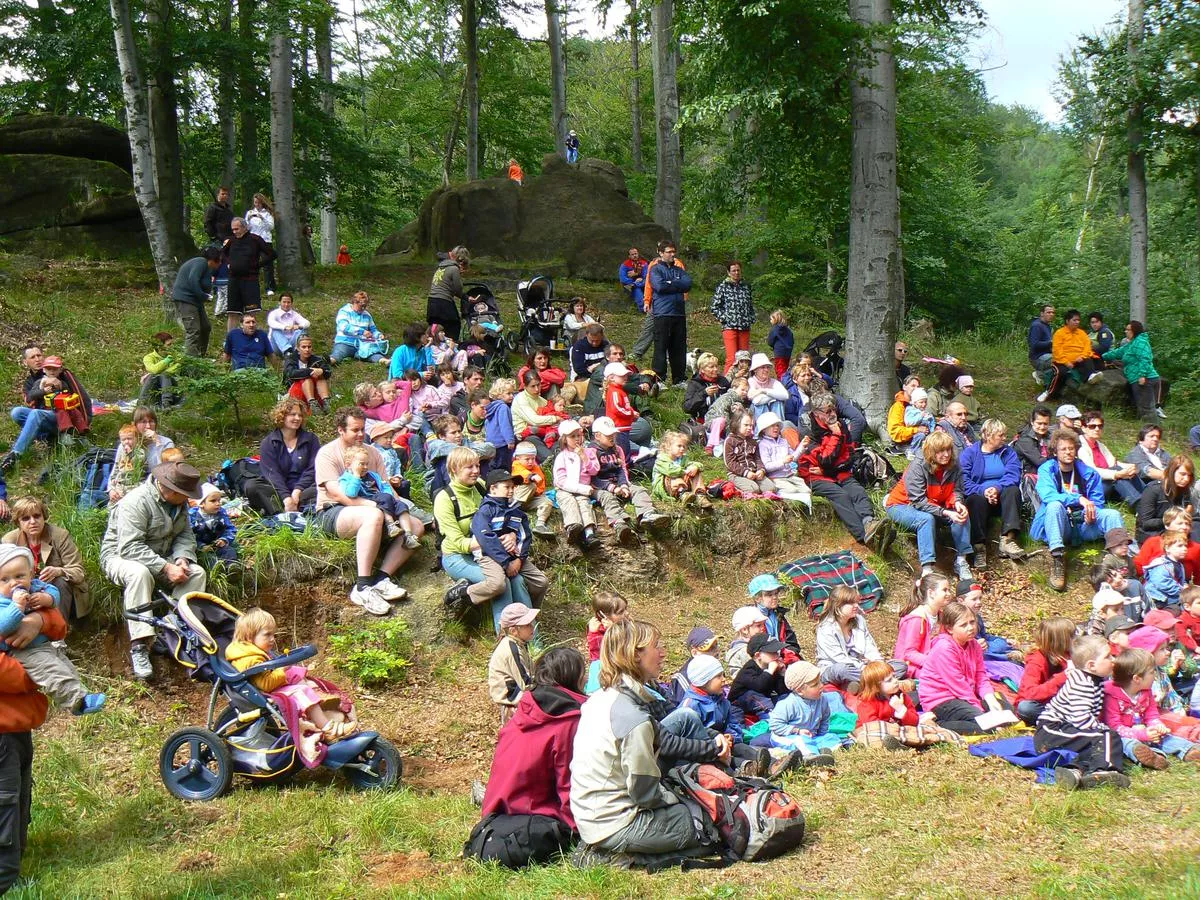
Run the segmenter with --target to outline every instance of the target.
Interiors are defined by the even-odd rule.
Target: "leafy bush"
[[[410,664],[413,646],[407,622],[395,617],[386,619],[334,627],[329,631],[329,648],[331,662],[354,679],[356,684],[373,685],[398,681]]]
[[[273,402],[281,387],[280,375],[270,368],[244,368],[231,371],[209,359],[187,357],[178,378],[179,389],[185,397],[210,413],[231,409],[238,429],[245,431],[242,415],[243,407],[249,406],[251,398],[263,403]]]

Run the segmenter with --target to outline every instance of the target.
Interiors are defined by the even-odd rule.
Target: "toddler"
[[[732,417],[730,421],[729,435],[724,444],[724,460],[734,486],[741,492],[751,494],[775,492],[775,484],[767,477],[765,467],[759,453],[757,440],[753,437],[754,419],[749,411],[744,411]]]
[[[616,442],[623,452],[626,458],[631,458],[630,430],[640,415],[633,406],[625,387],[629,370],[622,362],[611,362],[606,364],[604,371],[605,385],[605,416],[614,424],[616,431]]]
[[[591,500],[595,497],[597,490],[591,481],[600,468],[595,451],[584,446],[583,428],[575,419],[566,419],[559,430],[563,446],[555,458],[553,467],[556,498],[565,527],[568,542],[578,543],[585,552],[598,548],[601,544],[595,533],[595,517]]]
[[[513,503],[514,476],[506,470],[492,468],[486,477],[487,493],[471,521],[471,534],[478,546],[474,556],[482,571],[485,582],[502,585],[507,578],[514,600],[528,599],[531,606],[539,608],[548,588],[548,579],[528,558],[533,536],[527,516],[519,504]],[[497,633],[501,631],[503,607],[493,600],[493,617]]]
[[[911,460],[921,455],[921,446],[928,435],[934,432],[936,425],[936,421],[933,415],[928,411],[929,399],[928,392],[922,388],[918,387],[912,390],[909,395],[909,404],[905,407],[904,416],[904,425],[909,428],[927,427],[928,432],[918,432],[914,433],[907,447],[906,454]]]
[[[790,366],[790,362],[794,347],[794,335],[788,324],[785,313],[778,309],[771,313],[769,320],[771,327],[767,337],[767,343],[771,347],[774,359],[774,368],[778,378],[782,378]]]
[[[1151,561],[1145,568],[1145,591],[1156,607],[1177,613],[1181,610],[1180,597],[1181,590],[1187,582],[1183,561],[1188,549],[1188,535],[1177,532],[1167,532],[1162,537],[1163,555]]]
[[[105,693],[88,693],[82,684],[77,670],[64,651],[44,634],[40,634],[24,648],[14,649],[3,643],[2,649],[22,665],[30,679],[58,704],[70,708],[74,715],[84,715],[98,712],[106,703]],[[33,577],[34,559],[30,549],[10,544],[0,544],[0,636],[7,638],[18,630],[25,615],[41,609],[58,608],[59,591],[53,586]]]
[[[437,323],[429,326],[429,347],[435,366],[449,365],[460,376],[464,374],[467,364],[467,352],[458,348],[456,340],[450,337],[442,326]]]
[[[1025,657],[1023,674],[1018,688],[1016,712],[1019,718],[1030,726],[1034,725],[1046,705],[1062,686],[1065,681],[1075,630],[1075,622],[1065,617],[1051,617],[1042,620],[1038,625],[1034,647]]]
[[[718,397],[709,408],[705,418],[707,432],[706,451],[718,457],[723,454],[725,429],[728,420],[748,407],[749,383],[748,378],[735,376],[730,380],[730,389]]]
[[[768,774],[770,755],[766,748],[753,748],[744,742],[743,722],[740,714],[725,697],[726,678],[719,660],[706,654],[694,655],[684,671],[689,686],[679,706],[697,713],[705,727],[715,735],[724,734],[731,740],[731,763],[740,777],[762,777]]]
[[[759,417],[756,423],[759,455],[764,467],[766,476],[775,486],[777,493],[784,499],[801,503],[811,512],[811,491],[807,483],[797,475],[797,461],[808,449],[812,440],[806,434],[793,449],[782,435],[782,421],[775,413],[768,412]]]
[[[501,637],[495,648],[488,665],[488,684],[490,700],[499,708],[501,726],[514,714],[521,695],[533,687],[532,673],[533,669],[529,646],[535,632],[535,621],[541,610],[531,608],[522,603],[511,603],[505,607],[500,616]]]
[[[708,509],[712,505],[706,493],[700,465],[695,463],[684,464],[683,460],[687,451],[689,438],[681,432],[668,431],[661,437],[652,475],[653,482],[652,491],[654,497],[661,499],[679,499],[684,505],[693,502],[701,509]]]
[[[756,635],[765,633],[766,616],[754,605],[741,607],[734,611],[731,621],[734,636],[726,653],[725,660],[731,679],[735,679],[742,668],[749,661],[748,642]]]
[[[146,462],[146,451],[141,442],[141,437],[136,427],[132,424],[126,424],[120,427],[117,449],[109,480],[108,492],[109,502],[115,504],[143,480],[147,471]]]
[[[1112,679],[1104,684],[1103,723],[1119,734],[1124,755],[1151,769],[1164,769],[1168,767],[1168,756],[1176,756],[1188,762],[1200,761],[1200,745],[1172,734],[1168,726],[1163,723],[1150,688],[1156,677],[1154,656],[1145,650],[1130,649],[1124,651],[1113,661]]]
[[[535,535],[545,538],[553,538],[555,533],[548,523],[555,506],[547,494],[547,481],[543,470],[537,461],[537,451],[535,445],[527,441],[523,441],[517,444],[513,452],[512,471],[513,475],[522,479],[517,485],[514,493],[514,500],[536,517],[531,529]]]
[[[628,458],[620,445],[617,427],[608,417],[599,417],[592,424],[593,440],[588,446],[595,454],[599,468],[591,482],[597,488],[596,498],[601,505],[619,540],[628,543],[636,543],[637,539],[624,508],[626,503],[632,503],[636,512],[638,524],[648,526],[667,521],[666,517],[656,511],[649,493],[644,487],[629,480]]]
[[[1105,635],[1105,626],[1108,621],[1118,615],[1125,617],[1125,609],[1129,598],[1124,594],[1125,576],[1123,571],[1120,567],[1104,562],[1093,564],[1089,574],[1089,580],[1095,591],[1092,601],[1092,615],[1080,630],[1080,634]]]
[[[213,554],[218,559],[227,562],[236,562],[238,558],[236,539],[236,529],[229,515],[222,506],[222,501],[225,495],[212,484],[204,484],[202,491],[202,495],[197,505],[189,509],[189,521],[199,550]]]
[[[513,451],[517,441],[513,424],[511,406],[516,390],[515,380],[508,378],[499,378],[494,381],[489,391],[491,402],[486,406],[485,421],[485,437],[497,449],[493,464],[501,468],[508,468],[511,464]]]
[[[730,701],[741,709],[746,716],[764,719],[769,715],[780,698],[786,694],[788,689],[784,677],[786,666],[780,658],[785,646],[781,642],[764,633],[759,633],[750,638],[747,645],[748,659],[735,676],[729,694]]]
[[[748,396],[752,411],[756,416],[768,411],[774,412],[782,418],[785,412],[784,405],[788,398],[788,392],[776,376],[775,367],[765,354],[758,353],[754,355],[750,365],[751,374],[748,380],[749,389]]]
[[[370,455],[365,447],[356,446],[345,450],[343,457],[346,468],[339,477],[339,488],[346,497],[370,499],[384,513],[388,537],[394,538],[403,534],[405,546],[414,550],[420,543],[418,536],[401,524],[403,515],[412,510],[413,506],[398,496],[390,483],[369,468]]]
[[[815,665],[802,660],[788,666],[785,675],[785,684],[789,692],[776,703],[769,716],[772,745],[784,749],[801,751],[806,766],[831,767],[835,765],[832,749],[851,745],[852,739],[829,732],[829,723],[832,710],[822,684],[819,671]]]
[[[1200,741],[1200,723],[1188,715],[1188,706],[1173,685],[1170,677],[1169,668],[1173,662],[1169,635],[1161,629],[1144,624],[1130,632],[1124,649],[1142,649],[1152,654],[1155,665],[1155,677],[1150,688],[1162,721],[1168,726],[1173,734],[1195,742]],[[1197,696],[1193,691],[1192,702],[1196,702]],[[1183,655],[1178,650],[1176,660]]]
[[[1200,586],[1194,585],[1189,585],[1182,589],[1180,599],[1182,611],[1175,625],[1175,638],[1185,650],[1200,659]]]
[[[414,417],[420,416],[424,423],[429,423],[438,417],[447,413],[449,408],[449,399],[440,391],[438,386],[426,382],[421,374],[414,370],[406,370],[402,378],[411,386],[410,406]],[[427,424],[421,428],[422,433],[429,433]]]
[[[931,573],[922,576],[915,584],[911,598],[901,611],[893,658],[907,663],[907,678],[918,678],[936,632],[940,614],[953,597],[948,577],[939,573]]]
[[[858,717],[858,726],[854,733],[854,739],[868,747],[895,751],[907,748],[922,748],[938,743],[962,743],[956,732],[937,726],[933,712],[918,713],[891,665],[877,659],[863,666],[855,711]]]
[[[944,607],[939,617],[941,632],[934,640],[922,666],[918,686],[918,695],[923,709],[933,712],[938,725],[961,735],[979,734],[992,729],[983,729],[976,718],[986,712],[1000,710],[1002,706],[991,684],[986,668],[982,649],[976,640],[977,620],[974,612],[961,603],[951,602]]]
[[[390,484],[399,493],[400,487],[403,482],[403,473],[407,452],[402,456],[403,447],[397,448],[396,444],[398,428],[394,423],[386,422],[377,422],[369,428],[368,433],[371,443],[379,452],[384,461],[384,468]]]

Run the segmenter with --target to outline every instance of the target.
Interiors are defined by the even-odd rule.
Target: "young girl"
[[[594,450],[586,447],[582,426],[576,420],[566,419],[559,428],[563,446],[554,460],[554,480],[557,500],[566,530],[567,541],[578,543],[585,552],[598,548],[601,544],[595,533],[595,517],[591,500],[596,491],[590,480],[600,469]]]
[[[629,370],[622,362],[609,362],[605,368],[605,415],[612,420],[617,429],[616,440],[628,460],[633,458],[630,440],[630,432],[634,423],[640,415],[633,406],[625,387]]]
[[[744,411],[731,418],[728,436],[724,445],[724,460],[732,482],[739,491],[751,494],[775,492],[776,486],[767,476],[758,448],[758,443],[753,436],[754,419],[749,411]]]
[[[774,367],[778,378],[782,378],[784,373],[788,370],[794,347],[794,335],[788,324],[787,319],[783,311],[778,309],[771,313],[769,320],[772,327],[768,333],[767,342],[772,349],[774,360]]]
[[[1200,747],[1191,741],[1172,734],[1170,728],[1163,723],[1150,688],[1156,677],[1156,668],[1153,656],[1145,650],[1131,649],[1120,653],[1114,661],[1112,678],[1103,685],[1104,699],[1102,722],[1120,735],[1124,754],[1147,768],[1159,770],[1169,767],[1167,756],[1175,756],[1189,762],[1200,762]]]
[[[786,616],[789,609],[781,604],[787,590],[774,574],[767,573],[756,576],[748,583],[748,594],[764,618],[765,633],[771,638],[782,642],[785,646],[782,657],[784,663],[789,664],[802,657],[796,633]]]
[[[855,708],[859,723],[853,735],[858,742],[868,747],[895,750],[906,748],[920,748],[939,743],[961,744],[961,738],[953,732],[937,726],[933,712],[918,713],[891,665],[877,660],[866,664],[862,669],[861,683]]]
[[[409,369],[404,374],[404,380],[411,386],[410,407],[415,419],[420,416],[420,433],[427,434],[430,430],[429,423],[448,412],[448,400],[444,399],[437,386],[426,382],[418,371]]]
[[[749,381],[744,377],[734,377],[730,383],[730,389],[718,397],[709,408],[705,420],[708,431],[706,451],[718,457],[723,455],[725,429],[728,422],[734,415],[748,408]]]
[[[921,453],[921,446],[928,435],[933,432],[936,426],[936,421],[933,415],[928,411],[929,401],[929,393],[922,388],[916,387],[909,392],[909,403],[904,409],[904,426],[914,429],[924,426],[929,431],[914,433],[907,446],[906,455],[910,459],[919,457]]]
[[[705,485],[699,464],[693,463],[685,465],[682,461],[687,451],[689,438],[680,432],[668,431],[661,438],[652,476],[653,481],[652,492],[655,497],[661,499],[680,499],[685,505],[694,501],[699,508],[707,509],[712,506],[705,492]]]
[[[357,718],[354,707],[348,698],[327,682],[309,675],[306,666],[290,666],[285,669],[273,669],[252,677],[251,682],[260,690],[268,693],[279,702],[296,741],[297,748],[306,766],[316,766],[325,753],[320,743],[330,743],[348,736],[357,729]],[[226,657],[234,668],[241,672],[278,656],[276,649],[276,622],[271,614],[260,608],[251,608],[237,618],[233,638],[225,652]]]
[[[788,392],[775,375],[775,368],[765,354],[754,354],[750,366],[749,389],[748,393],[752,411],[756,416],[768,411],[775,412],[781,419],[785,412],[785,403],[788,398]]]
[[[489,659],[488,672],[488,684],[490,700],[498,707],[501,726],[512,716],[523,693],[531,688],[533,667],[529,646],[535,632],[535,622],[540,610],[531,608],[525,604],[517,602],[507,605],[501,613],[499,625],[502,635]]]
[[[1051,617],[1042,620],[1038,626],[1034,648],[1025,656],[1024,671],[1018,690],[1016,712],[1019,718],[1031,726],[1035,724],[1044,707],[1054,696],[1065,682],[1071,647],[1075,632],[1075,623],[1070,619],[1063,617]]]
[[[955,380],[956,392],[951,399],[951,403],[955,402],[962,403],[967,410],[967,421],[973,423],[981,420],[980,405],[978,400],[974,395],[975,384],[972,376],[964,374],[958,376]]]
[[[428,331],[429,339],[428,346],[435,366],[450,365],[458,375],[463,376],[467,365],[467,353],[463,350],[459,350],[456,341],[447,334],[443,326],[439,324],[431,324]]]
[[[1002,708],[986,671],[982,649],[976,640],[977,624],[975,613],[963,604],[953,601],[944,607],[939,617],[942,632],[935,638],[922,666],[918,683],[918,695],[923,709],[933,712],[938,725],[959,734],[979,734],[984,732],[975,719],[979,715]]]
[[[893,658],[908,664],[907,677],[918,678],[936,632],[940,614],[953,595],[948,577],[939,573],[931,573],[922,577],[915,583],[912,598],[901,611]]]
[[[565,346],[569,348],[573,345],[578,337],[578,333],[587,325],[597,323],[596,319],[587,313],[587,303],[584,297],[573,297],[570,303],[569,309],[562,322],[562,330]]]
[[[610,625],[628,619],[629,615],[628,603],[622,596],[610,591],[598,591],[593,597],[591,606],[593,614],[587,624],[586,636],[589,659],[589,674],[585,693],[591,694],[599,689],[599,666],[600,650],[604,635]]]
[[[141,443],[141,435],[134,424],[127,424],[120,427],[118,445],[109,481],[108,494],[110,504],[115,504],[143,480],[147,471],[146,462],[146,452]]]
[[[725,655],[725,660],[731,680],[736,678],[740,670],[750,659],[747,643],[756,635],[765,633],[766,616],[754,605],[740,607],[734,611],[731,621],[734,636]]]
[[[1177,614],[1181,609],[1180,602],[1180,592],[1187,582],[1183,562],[1188,550],[1188,535],[1177,532],[1169,532],[1162,536],[1163,555],[1151,561],[1145,568],[1145,589],[1147,594],[1158,608],[1166,608]]]
[[[832,767],[835,763],[831,750],[851,744],[852,740],[845,736],[828,732],[832,709],[828,697],[823,690],[819,670],[813,664],[800,660],[788,666],[783,679],[790,693],[776,703],[769,716],[772,745],[783,749],[800,751],[807,766]]]
[[[439,382],[435,389],[446,412],[450,410],[450,405],[454,397],[465,390],[463,385],[458,379],[458,374],[451,363],[443,363],[437,367],[437,377]]]
[[[859,595],[852,587],[842,585],[834,588],[827,598],[824,609],[815,631],[817,664],[824,682],[853,693],[859,693],[864,667],[871,662],[881,662],[883,658],[861,612]],[[907,673],[907,665],[898,661],[891,666],[900,677]]]
[[[776,414],[768,412],[763,414],[756,422],[759,454],[767,477],[775,485],[775,489],[783,499],[801,503],[811,512],[811,491],[807,483],[796,474],[797,466],[796,462],[808,449],[812,440],[806,434],[793,449],[782,435],[782,422]]]
[[[1152,626],[1141,626],[1132,631],[1128,638],[1128,649],[1142,649],[1152,654],[1155,667],[1155,676],[1150,688],[1161,718],[1173,734],[1194,742],[1200,742],[1200,721],[1187,715],[1187,706],[1172,684],[1167,668],[1171,662],[1170,640],[1166,632]]]
[[[488,443],[492,444],[497,450],[492,464],[499,468],[509,468],[512,460],[512,452],[516,445],[516,438],[510,405],[513,401],[516,385],[512,379],[500,378],[494,381],[489,391],[491,401],[486,408],[485,423],[485,435]]]

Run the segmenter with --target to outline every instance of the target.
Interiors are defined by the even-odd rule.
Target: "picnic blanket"
[[[1034,770],[1036,774],[1036,782],[1043,784],[1055,784],[1054,767],[1067,766],[1075,760],[1077,754],[1071,750],[1057,749],[1041,753],[1035,749],[1033,736],[1027,735],[977,743],[968,747],[968,753],[978,757],[995,757],[1022,768]]]
[[[850,551],[841,551],[808,557],[782,566],[779,571],[780,580],[792,584],[801,591],[810,618],[816,619],[823,613],[826,600],[834,588],[844,585],[852,588],[860,595],[860,607],[863,613],[872,611],[883,596],[883,587],[878,576]]]

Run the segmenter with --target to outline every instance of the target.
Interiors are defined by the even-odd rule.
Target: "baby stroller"
[[[817,369],[830,378],[835,385],[839,380],[844,364],[840,351],[844,345],[844,338],[835,331],[826,331],[813,338],[804,349],[817,357]]]
[[[177,600],[159,589],[150,604],[124,612],[127,619],[149,624],[156,630],[156,646],[189,671],[192,678],[212,684],[206,726],[181,728],[166,740],[160,753],[159,770],[166,789],[179,800],[210,801],[227,792],[236,773],[266,783],[281,783],[304,766],[277,703],[250,683],[250,678],[267,670],[297,664],[316,655],[314,645],[301,646],[286,655],[239,672],[224,657],[240,611],[213,595],[194,591]],[[362,731],[329,745],[321,765],[344,773],[352,785],[359,790],[397,787],[402,773],[402,758],[394,745],[375,731]],[[218,714],[218,702],[226,701]]]
[[[499,301],[486,283],[478,282],[464,283],[461,317],[463,322],[459,345],[467,350],[469,363],[481,367],[488,379],[512,375],[507,355],[515,349],[502,322]],[[472,352],[471,346],[479,348]]]
[[[554,306],[553,281],[545,276],[537,275],[527,281],[519,282],[517,288],[518,312],[521,318],[521,330],[518,343],[527,357],[539,346],[548,347],[552,350],[567,350],[562,339],[562,311]]]

